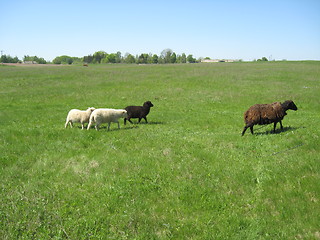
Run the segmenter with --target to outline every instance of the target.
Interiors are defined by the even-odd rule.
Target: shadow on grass
[[[290,127],[283,127],[285,128],[281,129],[280,128],[275,130],[275,133],[273,130],[269,130],[264,132],[253,133],[256,135],[264,135],[275,134],[279,134],[283,132],[292,131],[294,131],[301,128],[306,128],[304,127],[294,127],[288,126]]]
[[[133,124],[129,123],[128,123],[125,125],[120,126],[120,129],[117,128],[117,126],[116,124],[113,128],[111,123],[110,129],[109,131],[127,130],[136,129],[134,128],[139,128],[139,125],[162,125],[166,123],[162,122],[149,122],[147,123],[143,122],[137,123],[139,122],[133,122]],[[107,129],[107,125],[103,125],[99,127],[99,132],[100,130],[104,130],[108,131]],[[94,124],[93,126],[91,126],[90,130],[95,130]],[[74,126],[74,128],[82,129],[81,128],[81,126]],[[87,130],[87,128],[86,126],[84,130]]]
[[[120,127],[120,130],[117,126],[113,128],[114,127],[110,126],[110,130],[109,131],[107,126],[100,126],[98,131],[102,131],[111,132],[116,131],[131,130],[139,127],[135,126],[126,127],[128,126],[126,126]],[[95,127],[93,125],[90,129],[90,130],[94,130],[96,131]]]
[[[144,122],[141,121],[140,123],[133,121],[133,124],[129,123],[126,124],[129,125],[129,124],[132,125],[162,125],[166,123],[162,122],[149,122],[147,123],[143,121]]]

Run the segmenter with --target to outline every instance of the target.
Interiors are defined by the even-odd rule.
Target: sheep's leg
[[[108,132],[110,129],[110,125],[111,123],[109,121],[108,126]]]
[[[139,118],[138,122],[139,124],[142,118]]]
[[[274,127],[273,132],[275,133],[276,132],[276,128],[277,122],[274,122]]]
[[[280,121],[280,124],[282,130],[283,128],[282,121]]]
[[[242,137],[244,135],[248,127],[246,126],[245,126],[242,133]]]
[[[95,127],[95,128],[98,132],[99,128],[99,124],[96,124]]]
[[[118,120],[117,122],[118,126],[118,129],[120,129],[120,125]]]
[[[84,123],[81,123],[82,127],[82,131],[84,128]]]
[[[67,128],[68,122],[68,120],[65,124],[65,128]]]
[[[71,128],[73,128],[73,124],[71,120],[69,123]]]
[[[253,131],[253,126],[250,126],[250,130],[252,135],[254,134]]]
[[[245,126],[242,133],[242,137],[244,135],[248,127],[249,126]]]
[[[132,125],[133,123],[130,118],[129,116],[128,118],[124,118],[124,125],[126,125],[126,120],[128,120]]]
[[[246,125],[243,130],[242,135],[242,137],[245,133],[248,127],[249,128],[250,126],[250,130],[253,135],[253,125]]]
[[[90,120],[89,123],[87,127],[87,130],[89,130],[91,126],[92,122]]]
[[[146,122],[146,124],[147,122],[148,124],[147,119],[145,116],[144,118]]]
[[[124,125],[126,125],[126,120],[128,119],[124,118]]]

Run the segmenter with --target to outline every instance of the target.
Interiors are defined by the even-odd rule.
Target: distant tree
[[[8,63],[8,59],[7,55],[2,55],[0,59],[1,63]]]
[[[124,62],[128,64],[136,63],[134,62],[136,61],[134,56],[128,53],[127,53],[124,58]]]
[[[17,63],[20,62],[21,64],[21,62],[18,58],[17,56],[12,59],[13,61],[13,63]]]
[[[66,63],[70,65],[71,64],[73,63],[73,58],[71,57],[66,59]]]
[[[148,62],[149,55],[145,53],[143,54],[141,54],[138,59],[138,63],[141,64],[147,64]]]
[[[152,64],[153,62],[152,56],[153,57],[152,53],[149,53],[148,56],[147,62],[148,64]]]
[[[105,59],[104,57],[101,61],[101,63],[110,63],[109,60],[108,55],[109,55],[108,53],[105,57]]]
[[[12,57],[9,55],[2,55],[0,58],[0,62],[3,63],[18,63],[20,60],[19,61],[18,57]]]
[[[93,56],[91,55],[87,55],[89,56],[84,56],[83,58],[83,62],[86,63],[92,63],[93,61]]]
[[[25,55],[23,59],[24,62],[29,61],[33,61],[34,59],[34,57],[30,57],[29,55]]]
[[[195,63],[196,61],[196,59],[192,57],[194,56],[190,54],[189,56],[188,54],[186,61],[187,59],[187,62],[191,63]]]
[[[181,63],[186,63],[187,62],[186,58],[187,60],[186,54],[184,53],[182,53],[181,58]]]
[[[152,57],[152,62],[153,64],[157,64],[158,62],[158,58],[159,60],[158,55],[154,54]]]
[[[93,62],[96,63],[101,63],[101,60],[105,58],[107,54],[106,52],[102,51],[98,51],[94,53],[93,56]]]
[[[119,50],[116,54],[115,62],[117,63],[121,63],[122,62],[122,58],[121,53]]]
[[[262,59],[257,59],[257,61],[267,61],[269,60],[265,57],[260,58]]]
[[[55,64],[72,64],[73,62],[73,58],[69,56],[65,55],[61,56],[59,56],[54,59],[53,62]]]
[[[176,63],[181,63],[181,55],[178,54],[176,58]]]
[[[164,58],[160,55],[158,58],[158,64],[164,64],[165,62]]]
[[[29,61],[35,62],[39,64],[46,64],[47,62],[44,58],[40,58],[36,56],[33,56],[25,55],[23,59],[24,62]]]
[[[161,59],[163,59],[163,63],[170,63],[171,61],[171,56],[173,52],[171,49],[164,49],[161,53]]]
[[[52,63],[55,64],[61,64],[62,62],[60,57],[57,57],[53,59]]]
[[[112,54],[109,54],[105,57],[106,61],[106,63],[116,63],[116,54],[114,53],[110,53]]]
[[[73,64],[77,64],[75,63],[79,64],[83,62],[83,59],[78,57],[72,57],[73,63]]]
[[[173,52],[170,57],[170,63],[176,63],[177,57],[175,52]]]

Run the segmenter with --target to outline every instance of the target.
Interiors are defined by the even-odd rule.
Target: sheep
[[[283,128],[281,120],[285,117],[283,116],[287,115],[286,111],[290,109],[295,111],[299,109],[297,107],[295,104],[292,100],[288,100],[283,103],[277,102],[275,102],[271,104],[256,104],[250,107],[244,114],[244,120],[246,125],[245,126],[243,130],[242,135],[243,136],[248,128],[250,127],[251,132],[253,135],[253,126],[257,124],[259,125],[263,125],[267,124],[274,123],[274,127],[273,131],[275,132],[276,126],[279,121],[282,130]]]
[[[80,122],[82,126],[82,129],[84,129],[84,123],[88,123],[91,113],[96,109],[92,107],[90,107],[86,110],[82,111],[83,110],[74,109],[70,110],[67,116],[66,123],[65,122],[65,127],[66,129],[69,122],[71,128],[73,127],[73,123],[78,122]]]
[[[123,109],[113,109],[99,108],[101,109],[97,109],[91,114],[87,130],[89,130],[93,122],[94,123],[95,122],[96,123],[95,128],[97,130],[99,130],[99,126],[103,123],[108,123],[108,130],[110,130],[110,123],[113,122],[118,123],[118,129],[120,129],[120,125],[118,119],[127,117],[127,111]]]
[[[154,106],[151,102],[152,101],[147,101],[145,102],[144,102],[143,106],[128,106],[124,109],[127,111],[128,117],[124,118],[124,125],[126,125],[126,121],[127,119],[130,123],[134,123],[129,119],[134,118],[139,118],[138,123],[140,123],[141,119],[144,118],[146,123],[148,123],[146,117],[150,111],[150,108]]]

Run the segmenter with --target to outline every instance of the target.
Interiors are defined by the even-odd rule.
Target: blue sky
[[[24,55],[43,57],[47,60],[53,60],[56,56],[65,55],[80,57],[102,50],[111,53],[119,51],[123,54],[127,53],[136,54],[147,53],[160,54],[162,50],[169,48],[178,54],[184,53],[191,54],[197,58],[201,57],[251,60],[264,57],[280,60],[320,60],[320,0],[267,0],[261,1],[231,0],[225,1],[217,0],[184,0],[142,1],[76,0],[56,0],[52,1],[28,0],[14,0],[8,1],[0,0],[1,17],[0,26],[0,48],[5,55],[18,56],[21,60]]]

